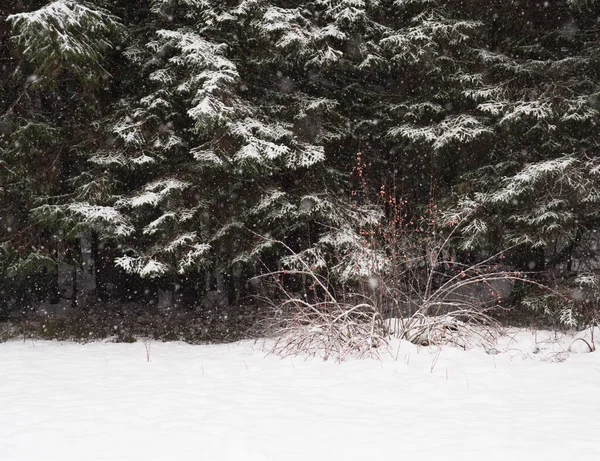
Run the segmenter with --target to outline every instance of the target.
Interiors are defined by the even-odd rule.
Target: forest
[[[287,331],[295,325],[310,325],[352,345],[361,337],[373,345],[388,318],[407,319],[406,338],[429,342],[441,331],[421,328],[425,318],[461,319],[460,325],[521,322],[581,329],[600,320],[600,149],[600,5],[594,0],[151,0],[7,0],[0,8],[0,321],[28,322],[45,313],[58,313],[73,335],[86,336],[93,320],[103,323],[96,334],[109,335],[117,317],[168,338],[231,339],[269,318],[269,328]],[[316,347],[320,339],[307,333],[284,347]],[[44,320],[42,333],[59,338],[59,327]]]

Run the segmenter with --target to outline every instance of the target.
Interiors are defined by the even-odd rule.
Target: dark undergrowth
[[[67,340],[83,342],[99,340],[112,340],[116,342],[134,342],[139,338],[147,338],[163,341],[182,341],[194,344],[231,342],[246,338],[255,337],[258,333],[255,319],[259,317],[258,307],[250,306],[237,306],[224,309],[198,311],[183,309],[160,310],[155,307],[129,303],[99,304],[76,310],[70,313],[49,315],[37,313],[0,321],[0,341],[19,338],[28,339]]]
[[[39,312],[29,312],[0,318],[0,342],[15,339],[37,339],[84,342],[103,340],[118,342],[134,342],[140,339],[149,339],[162,341],[182,341],[193,344],[221,343],[272,335],[269,321],[271,312],[254,304],[249,304],[200,310],[177,308],[166,310],[140,303],[120,303],[101,303],[59,314],[46,314]],[[486,311],[500,326],[537,329],[560,330],[568,329],[553,317],[533,312],[523,306],[518,305],[510,308],[499,308]]]

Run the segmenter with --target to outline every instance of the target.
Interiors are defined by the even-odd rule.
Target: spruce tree
[[[105,94],[110,75],[104,62],[122,28],[117,18],[90,2],[57,0],[30,12],[16,12],[7,18],[12,30],[10,42],[18,59],[6,84],[10,100],[0,115],[0,200],[4,225],[0,227],[0,261],[2,274],[11,277],[18,274],[36,277],[56,272],[58,264],[65,263],[77,266],[80,262],[76,228],[64,215],[64,205],[76,193],[72,182],[86,169],[81,154],[90,138],[89,128],[101,110],[100,95]],[[56,301],[58,295],[56,286],[51,284],[49,296]]]
[[[487,117],[487,126],[493,130],[494,143],[485,166],[474,170],[463,178],[467,181],[458,184],[456,190],[462,198],[459,208],[470,216],[471,223],[465,230],[464,247],[521,244],[521,253],[526,255],[523,262],[529,268],[543,269],[547,266],[571,270],[573,253],[589,234],[595,232],[599,224],[597,210],[600,187],[598,180],[598,139],[593,134],[599,120],[597,97],[599,88],[597,31],[592,18],[597,8],[594,3],[573,2],[567,6],[552,1],[510,10],[503,2],[497,2],[492,12],[496,18],[488,32],[493,47],[479,53],[479,59],[485,71],[483,78],[494,94],[479,103],[478,111]],[[522,251],[528,248],[532,251],[528,254]]]
[[[579,248],[583,249],[598,226],[597,138],[590,136],[598,123],[598,33],[593,22],[598,8],[594,1],[544,2],[517,6],[507,0],[490,1],[484,10],[479,2],[424,0],[311,0],[303,3],[278,0],[155,0],[142,7],[134,2],[57,0],[32,4],[30,12],[12,11],[0,34],[13,37],[2,51],[5,98],[0,104],[0,182],[2,271],[53,271],[58,261],[79,265],[79,236],[90,231],[103,242],[105,261],[158,287],[184,282],[213,288],[230,280],[231,296],[241,281],[262,271],[307,263],[344,283],[368,276],[371,262],[383,263],[385,245],[373,249],[372,230],[388,209],[374,206],[381,187],[397,201],[409,202],[404,219],[410,222],[431,200],[450,210],[447,215],[462,218],[461,248],[489,250],[520,244],[523,264],[572,270]]]
[[[119,268],[162,284],[188,280],[197,283],[203,276],[232,279],[232,271],[260,272],[259,258],[273,270],[289,252],[274,241],[280,240],[299,253],[318,243],[320,238],[334,230],[352,231],[357,244],[360,226],[374,221],[376,214],[350,206],[344,175],[326,160],[326,147],[339,139],[343,118],[336,112],[338,102],[324,96],[311,75],[324,46],[323,40],[331,32],[310,22],[311,11],[301,8],[287,8],[266,2],[193,2],[153,1],[152,18],[131,37],[125,54],[131,67],[138,69],[136,94],[115,105],[107,125],[114,142],[90,153],[88,159],[95,166],[95,179],[107,172],[112,179],[107,182],[122,185],[107,196],[69,205],[82,222],[91,225],[100,217],[113,226],[104,226],[104,231],[125,234],[134,229],[122,248],[122,255],[116,261]]]

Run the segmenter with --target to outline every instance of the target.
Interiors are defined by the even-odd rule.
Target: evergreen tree
[[[358,242],[361,223],[372,223],[376,216],[367,210],[352,209],[343,176],[326,163],[325,146],[339,138],[340,117],[336,112],[337,102],[321,95],[308,75],[323,46],[321,37],[329,33],[311,23],[309,9],[276,7],[266,2],[191,2],[156,1],[152,4],[153,20],[131,38],[131,45],[125,53],[133,67],[138,67],[138,98],[125,98],[114,109],[109,126],[115,142],[90,154],[89,159],[97,167],[96,179],[107,171],[112,179],[106,182],[123,184],[122,189],[107,196],[69,205],[82,222],[93,225],[100,215],[113,231],[129,233],[128,222],[135,228],[116,264],[127,272],[163,281],[188,278],[199,280],[201,273],[230,275],[235,264],[253,274],[259,257],[274,269],[287,251],[273,242],[283,240],[296,252],[304,251],[333,229],[352,231]],[[151,40],[145,45],[142,39],[150,31]]]
[[[527,268],[545,269],[546,263],[571,271],[574,252],[598,226],[598,204],[600,183],[598,179],[598,138],[592,134],[598,125],[598,32],[594,24],[597,8],[594,3],[572,2],[567,6],[557,1],[509,9],[504,2],[497,2],[490,14],[497,16],[490,31],[493,47],[479,53],[479,59],[486,70],[484,77],[494,96],[479,102],[478,111],[488,117],[487,126],[494,131],[494,143],[486,165],[469,173],[456,189],[463,197],[458,208],[470,216],[471,224],[465,228],[464,246],[522,244],[520,251]],[[522,252],[529,247],[530,253]]]
[[[75,193],[73,182],[85,167],[80,155],[89,139],[89,128],[102,109],[101,97],[106,94],[110,76],[105,65],[106,57],[122,28],[117,18],[92,3],[57,0],[34,11],[16,13],[7,17],[12,29],[11,42],[18,61],[7,84],[9,100],[0,116],[0,201],[4,226],[0,227],[0,265],[3,275],[55,273],[60,262],[79,265],[78,248],[76,244],[77,232],[73,225],[64,219],[63,206]],[[50,285],[50,295],[55,301],[58,296],[55,285]]]
[[[300,3],[281,0],[155,0],[144,6],[134,2],[57,0],[30,4],[30,10],[14,9],[0,31],[12,44],[1,49],[4,100],[0,102],[0,256],[2,273],[55,271],[57,263],[80,264],[78,237],[90,231],[101,240],[108,262],[156,287],[185,281],[213,288],[230,280],[230,300],[242,279],[279,266],[300,267],[304,261],[344,283],[369,276],[369,266],[382,267],[385,254],[365,241],[385,212],[373,205],[382,185],[395,200],[409,201],[405,219],[411,220],[432,200],[449,209],[448,216],[464,218],[461,247],[491,250],[520,243],[523,262],[569,270],[598,226],[597,137],[591,136],[598,123],[598,59],[597,2],[577,0],[518,5],[506,0],[486,2],[422,0],[312,0]]]

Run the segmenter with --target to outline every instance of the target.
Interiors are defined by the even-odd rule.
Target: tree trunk
[[[81,260],[82,268],[80,271],[74,270],[74,290],[73,295],[76,299],[76,303],[78,307],[84,307],[91,302],[95,301],[96,293],[96,274],[93,244],[94,240],[91,232],[85,232],[80,234],[79,240],[80,244]]]
[[[165,290],[161,289],[158,289],[158,295],[157,308],[162,311],[168,311],[173,309],[175,304],[175,300],[174,291],[173,287]]]

